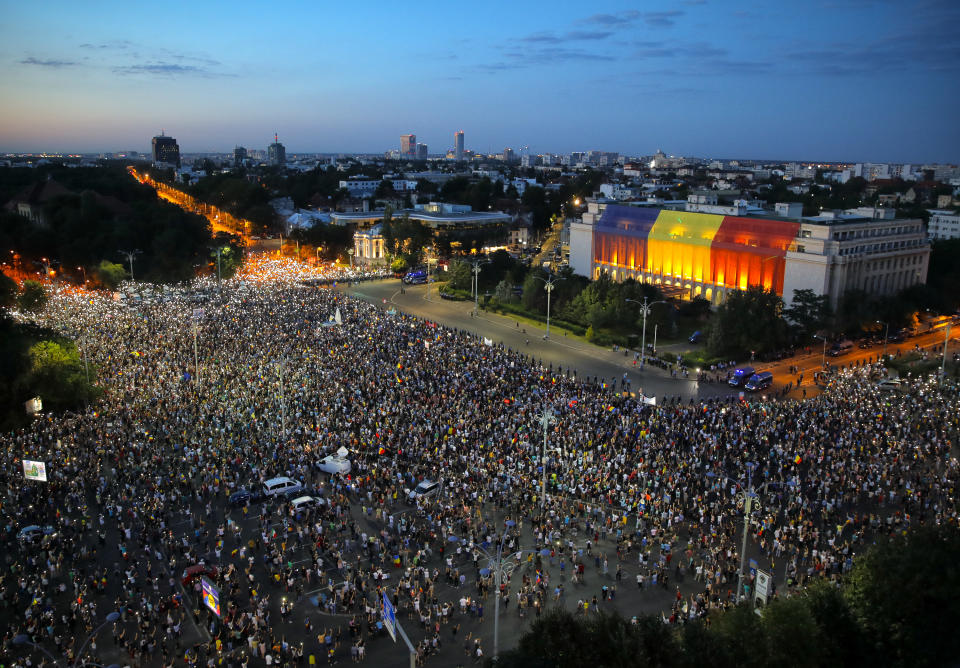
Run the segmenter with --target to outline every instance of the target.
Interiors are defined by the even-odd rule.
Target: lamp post
[[[135,249],[131,251],[119,251],[120,254],[125,256],[128,259],[130,267],[130,280],[134,282],[133,265],[133,260],[135,256],[141,254],[142,251]]]
[[[944,343],[943,347],[942,360],[938,386],[942,386],[942,384],[945,374],[945,365],[947,357],[947,352],[951,329],[951,325],[948,324],[946,328]]]
[[[509,535],[511,529],[517,524],[512,520],[505,520],[506,529],[499,536],[495,556],[479,546],[473,547],[488,559],[488,566],[479,570],[484,577],[493,574],[496,588],[495,599],[494,628],[494,646],[492,660],[495,664],[498,660],[499,642],[499,611],[501,596],[501,589],[503,577],[510,574],[517,565],[509,559],[504,560],[503,555],[504,542]],[[462,540],[457,536],[451,535],[447,538],[451,542],[458,542]]]
[[[76,268],[82,272],[83,278],[83,284],[86,285],[87,281],[87,279],[85,269],[83,266],[77,266]]]
[[[355,248],[352,247],[347,251],[350,258],[350,264],[351,270],[353,267],[353,259],[354,255],[356,252]]]
[[[643,302],[631,299],[626,299],[625,301],[637,304],[641,306],[643,318],[642,334],[641,353],[641,366],[643,366],[645,362],[645,341],[646,321],[652,307],[653,306],[660,303],[669,303],[663,299],[648,303],[648,297],[644,296]]]
[[[823,370],[826,366],[825,361],[825,353],[827,341],[826,337],[824,336],[814,334],[812,338],[817,338],[823,340],[823,345],[822,358],[821,367]]]
[[[64,663],[72,668],[86,664],[87,662],[82,660],[83,654],[87,646],[90,642],[104,627],[120,618],[120,614],[114,611],[107,615],[105,621],[88,635],[72,662],[63,661]],[[45,648],[43,646],[33,642],[29,635],[25,634],[19,634],[14,637],[12,641],[14,645],[27,645],[35,649],[38,649],[46,655],[57,665],[58,659]],[[106,668],[119,668],[118,664],[112,664]]]
[[[541,500],[540,498],[541,515],[545,509],[546,489],[546,457],[549,425],[555,421],[554,414],[551,408],[547,405],[540,416],[539,420],[543,428],[543,444],[541,456],[541,467],[542,471],[541,480]]]
[[[739,505],[744,507],[744,525],[741,545],[740,566],[738,575],[737,596],[738,604],[743,596],[743,581],[746,563],[746,550],[751,514],[760,507],[758,490],[754,486],[752,480],[752,472],[758,465],[753,462],[747,462],[747,481],[745,485],[742,480],[709,472],[705,475],[709,478],[720,478],[738,486],[740,490],[736,496]],[[792,487],[796,484],[791,481],[781,483],[773,481],[768,481],[761,486],[760,490],[765,491],[768,486],[785,484]]]
[[[473,276],[475,303],[474,310],[474,316],[476,316],[478,312],[478,304],[479,282],[478,284],[480,270],[482,265],[488,262],[477,260],[472,263],[473,265],[472,272]]]
[[[549,339],[550,329],[550,318],[551,294],[557,281],[562,280],[564,278],[553,276],[548,274],[549,278],[547,279],[537,276],[532,276],[537,280],[544,282],[547,295],[547,309],[546,332],[543,338],[547,341]]]
[[[883,359],[886,360],[888,338],[889,328],[889,322],[884,323],[884,322],[877,320],[875,322],[878,324],[884,324],[885,326],[884,342],[883,349]]]

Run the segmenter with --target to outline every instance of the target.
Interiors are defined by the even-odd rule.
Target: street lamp
[[[826,337],[820,335],[814,334],[813,338],[817,339],[821,339],[823,341],[823,345],[822,360],[821,367],[822,369],[826,367],[825,360],[825,353],[827,341]]]
[[[540,462],[542,471],[541,482],[541,514],[545,511],[546,488],[546,457],[548,434],[550,424],[556,422],[552,409],[547,405],[539,417],[539,420],[543,428],[543,445]]]
[[[551,296],[552,290],[554,289],[556,282],[564,279],[561,277],[551,276],[548,274],[549,278],[547,279],[534,275],[533,278],[541,281],[545,283],[545,290],[547,293],[547,308],[546,333],[543,338],[546,340],[549,339],[550,327],[550,318]]]
[[[950,339],[951,325],[948,324],[946,328],[943,350],[940,374],[938,386],[941,386],[945,375],[945,365],[947,357],[948,344]]]
[[[82,272],[84,285],[86,284],[87,280],[85,269],[83,266],[79,266],[75,267]]]
[[[122,255],[126,256],[129,262],[130,268],[130,280],[134,282],[133,265],[133,260],[135,256],[141,254],[142,250],[136,249],[131,251],[117,251]]]
[[[475,299],[474,316],[476,316],[478,311],[479,275],[481,266],[489,262],[489,261],[474,260],[473,263],[472,274],[473,272],[474,291]]]
[[[499,640],[499,611],[503,576],[509,576],[516,566],[516,562],[510,559],[503,559],[504,540],[510,535],[510,530],[517,524],[512,520],[505,520],[506,529],[500,534],[495,556],[479,546],[473,547],[488,559],[488,566],[479,570],[480,574],[486,577],[493,573],[495,580],[495,585],[494,646],[492,659],[495,664],[498,660]],[[457,536],[451,534],[448,538],[449,542],[459,542],[462,540]],[[518,555],[523,551],[517,551]]]
[[[884,342],[883,349],[883,359],[886,359],[889,328],[889,322],[884,323],[878,320],[874,321],[878,324],[884,324],[885,326]]]
[[[221,257],[224,252],[229,250],[227,247],[219,246],[214,249],[216,254],[217,262],[217,269],[218,285],[220,284],[221,278]]]
[[[739,603],[743,596],[743,581],[746,563],[746,550],[751,514],[754,509],[759,509],[759,494],[752,482],[752,472],[758,465],[753,462],[747,462],[748,479],[745,486],[742,480],[710,472],[706,474],[708,478],[720,478],[738,486],[740,490],[736,495],[738,506],[742,505],[744,509],[744,525],[742,539],[740,565],[738,576],[737,593],[737,602]],[[791,481],[781,483],[773,481],[768,481],[759,488],[764,492],[768,486],[785,484],[792,487],[796,484]]]
[[[353,258],[356,251],[355,248],[351,248],[347,251],[350,258],[350,264],[351,270],[353,267]]]
[[[105,626],[116,621],[120,618],[120,614],[114,611],[108,614],[105,621],[88,635],[72,662],[64,662],[73,668],[86,664],[88,662],[82,660],[83,653],[89,643]],[[28,645],[35,649],[38,649],[48,656],[55,664],[58,663],[58,659],[45,648],[43,646],[33,642],[30,636],[26,634],[19,634],[14,637],[12,641],[14,645]],[[111,664],[106,668],[119,668],[118,664]]]
[[[648,303],[648,297],[644,296],[643,302],[631,299],[626,299],[625,301],[637,304],[641,306],[643,318],[642,338],[641,349],[641,366],[643,366],[645,362],[645,341],[646,321],[652,307],[653,306],[660,303],[669,303],[663,299]]]

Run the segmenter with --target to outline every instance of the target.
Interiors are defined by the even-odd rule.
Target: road
[[[550,339],[545,339],[546,328],[520,324],[515,319],[480,310],[477,317],[472,316],[474,306],[472,302],[447,301],[439,298],[436,288],[431,286],[428,300],[426,285],[403,286],[398,279],[341,286],[343,290],[353,295],[381,305],[386,310],[392,308],[486,338],[527,355],[548,367],[559,368],[566,372],[575,371],[578,377],[598,377],[608,382],[616,381],[619,390],[626,373],[630,391],[658,397],[659,402],[664,396],[700,399],[736,394],[725,384],[699,383],[694,379],[672,378],[667,371],[648,365],[641,371],[631,351],[615,352],[552,332]]]

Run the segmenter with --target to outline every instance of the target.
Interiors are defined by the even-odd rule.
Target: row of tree
[[[29,419],[24,403],[37,396],[41,399],[44,411],[56,412],[76,408],[96,400],[101,391],[95,386],[96,370],[91,363],[84,363],[73,341],[62,334],[25,322],[16,322],[9,312],[13,309],[29,312],[39,311],[46,305],[47,296],[41,283],[28,280],[20,287],[4,274],[0,274],[0,429],[11,429],[24,425]]]
[[[209,225],[205,219],[157,198],[154,189],[136,182],[119,163],[94,168],[65,168],[56,166],[5,170],[5,177],[25,188],[52,179],[71,192],[51,199],[43,204],[43,222],[32,221],[13,212],[0,213],[0,248],[15,250],[19,255],[24,273],[32,273],[39,267],[29,264],[45,258],[61,271],[77,275],[85,272],[90,279],[102,262],[129,265],[120,251],[139,251],[134,260],[136,278],[159,282],[174,282],[189,279],[194,275],[196,265],[207,265],[210,246],[212,242]],[[4,191],[12,198],[18,189],[7,186]]]
[[[956,665],[960,650],[960,636],[953,628],[960,609],[960,570],[955,562],[960,551],[960,531],[956,526],[923,527],[879,542],[857,558],[853,569],[842,586],[820,579],[799,594],[775,599],[758,615],[746,604],[680,625],[666,625],[659,616],[639,616],[634,623],[617,614],[601,612],[580,616],[556,608],[537,618],[522,637],[517,648],[501,655],[497,666],[504,668],[575,668],[591,666],[615,668],[654,667],[675,668],[697,667],[730,668],[870,666],[917,667]]]

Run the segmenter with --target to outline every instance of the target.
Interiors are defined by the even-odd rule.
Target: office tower
[[[504,149],[503,154],[503,158],[504,162],[512,162],[514,158],[514,153],[513,149],[508,147]]]
[[[234,167],[242,167],[244,162],[247,158],[247,150],[241,146],[236,146],[234,152]]]
[[[428,155],[428,145],[424,143],[416,143],[416,158],[419,160],[426,160]]]
[[[286,159],[285,152],[285,148],[278,140],[278,135],[275,133],[275,142],[268,147],[268,162],[270,165],[279,166],[285,165]]]
[[[153,137],[152,142],[152,156],[154,165],[161,166],[171,166],[180,167],[180,150],[175,138],[167,136],[161,130],[161,135]]]
[[[464,154],[464,133],[461,129],[455,133],[455,141],[454,154],[455,160],[459,161],[463,160]]]
[[[407,157],[415,157],[416,153],[416,134],[406,134],[401,136],[400,154]]]

